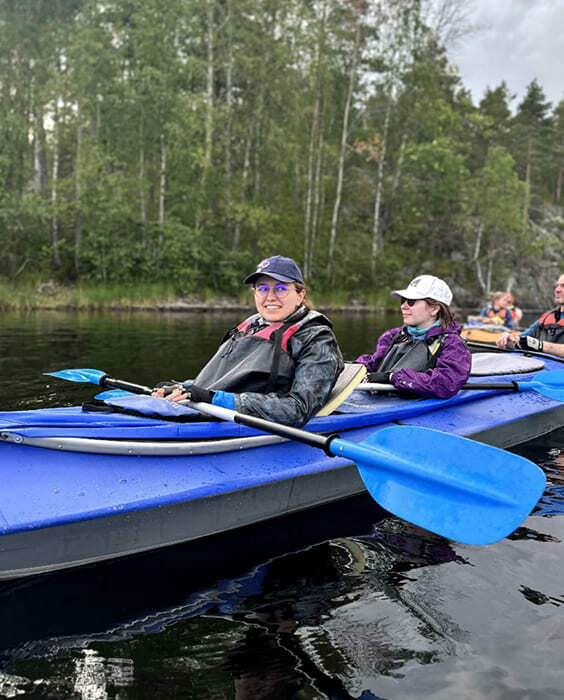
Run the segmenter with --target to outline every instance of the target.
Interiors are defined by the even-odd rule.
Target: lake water
[[[550,484],[536,512],[511,537],[485,548],[450,543],[395,518],[385,518],[367,496],[197,543],[81,570],[0,585],[0,697],[100,700],[232,698],[237,700],[274,699],[429,698],[539,700],[564,696],[564,430],[516,450],[544,467]],[[40,313],[27,315],[4,314],[0,321],[0,382],[3,410],[77,404],[93,396],[96,387],[51,380],[42,371],[83,367],[102,369],[116,377],[150,385],[162,379],[192,377],[215,348],[225,329],[240,321],[241,314],[151,314],[117,315]],[[373,348],[378,334],[398,320],[396,316],[334,315],[336,331],[347,360]]]

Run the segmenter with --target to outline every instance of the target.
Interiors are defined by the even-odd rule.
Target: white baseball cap
[[[419,275],[411,281],[406,289],[395,290],[390,293],[394,296],[415,300],[428,298],[446,304],[447,306],[451,303],[453,296],[452,292],[448,285],[444,281],[437,277],[430,275]]]

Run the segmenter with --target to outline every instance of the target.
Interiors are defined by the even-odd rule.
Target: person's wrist
[[[366,377],[367,382],[372,383],[381,384],[379,383],[385,384],[389,383],[391,372],[369,372]]]
[[[527,351],[542,352],[543,346],[543,341],[539,339],[532,336],[526,336],[519,338],[518,343],[519,347],[523,350]]]
[[[186,395],[188,399],[194,402],[200,402],[211,403],[213,399],[215,392],[210,390],[199,387],[195,384],[191,384],[183,388],[183,390]]]

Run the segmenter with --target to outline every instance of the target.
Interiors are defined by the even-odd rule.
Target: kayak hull
[[[0,495],[0,580],[19,578],[130,555],[201,538],[353,497],[365,491],[355,466],[347,459],[327,457],[321,450],[267,436],[238,425],[208,422],[181,424],[116,414],[87,416],[78,408],[0,414],[0,478],[11,486]],[[467,391],[450,400],[403,400],[396,397],[374,397],[358,390],[341,408],[345,413],[312,420],[307,428],[325,433],[335,432],[355,443],[390,425],[409,425],[430,428],[476,439],[500,447],[510,447],[527,441],[564,425],[564,405],[531,391],[521,392]],[[145,448],[154,443],[162,453],[149,455]],[[560,365],[546,361],[547,369],[558,369]],[[37,447],[37,441],[52,441]]]
[[[341,500],[364,492],[364,487],[355,467],[349,463],[332,470],[323,471],[316,475],[305,475],[201,498],[143,508],[122,514],[109,515],[19,532],[0,538],[0,581],[45,573],[135,554],[198,539]]]
[[[513,331],[510,329],[503,326],[485,325],[466,325],[462,328],[461,335],[463,339],[473,341],[487,343],[495,345],[502,333],[507,332],[517,337],[521,331]]]

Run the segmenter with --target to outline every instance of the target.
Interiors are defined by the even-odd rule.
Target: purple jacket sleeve
[[[409,369],[402,369],[393,372],[391,383],[398,389],[424,396],[442,398],[449,398],[455,395],[469,378],[471,367],[471,355],[460,336],[450,332],[444,340],[440,356],[434,369],[423,372],[419,372]]]
[[[402,328],[393,328],[384,332],[378,339],[376,351],[372,354],[365,354],[358,357],[355,362],[365,365],[368,372],[377,371],[380,363],[387,351],[393,339],[401,332]]]

